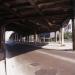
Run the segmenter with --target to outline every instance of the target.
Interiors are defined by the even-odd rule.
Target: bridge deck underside
[[[1,0],[0,3],[0,21],[1,25],[5,25],[6,26],[6,30],[12,30],[22,34],[32,34],[36,32],[37,33],[55,31],[59,30],[62,26],[66,26],[69,20],[72,16],[72,4],[71,0],[10,0],[12,1],[8,0],[1,1],[3,0]]]

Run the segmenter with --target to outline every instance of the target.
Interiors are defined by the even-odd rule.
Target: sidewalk
[[[33,45],[39,47],[46,49],[55,50],[69,50],[67,51],[71,50],[70,51],[73,49],[72,44],[71,42],[65,42],[64,45],[59,44],[59,43],[54,42],[50,42],[48,43],[29,43],[29,45]]]
[[[65,50],[63,49],[68,50],[72,50],[73,49],[72,44],[73,43],[67,42],[69,43],[64,43],[63,47],[61,44],[53,42],[51,42],[45,45],[39,45],[41,44],[37,45],[36,43],[36,45],[41,47],[45,49],[49,49],[58,50]]]

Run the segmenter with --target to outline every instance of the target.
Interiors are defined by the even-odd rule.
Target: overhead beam
[[[68,0],[57,0],[55,1],[43,3],[38,4],[39,7],[46,6],[54,6],[54,5],[66,2],[70,1]]]
[[[35,10],[42,16],[44,16],[44,15],[40,9],[33,0],[29,0],[30,3],[33,7],[34,5]],[[52,24],[48,19],[44,18],[42,19],[46,22],[47,22],[48,27],[51,28],[49,27],[53,25]]]

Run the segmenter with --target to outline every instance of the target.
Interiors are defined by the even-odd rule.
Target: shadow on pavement
[[[20,44],[16,44],[12,45],[6,44],[6,58],[9,58],[19,55],[32,51],[39,49],[41,48],[30,45]]]

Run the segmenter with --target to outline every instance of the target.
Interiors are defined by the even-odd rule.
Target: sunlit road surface
[[[5,68],[5,61],[3,60],[1,61],[0,62],[0,75],[6,75]]]
[[[17,50],[12,50],[11,52],[11,50],[7,50],[7,56],[6,60],[7,70],[7,75],[75,75],[75,53],[70,53],[61,51],[49,50],[42,49],[31,46],[26,46],[28,45],[24,46],[24,50],[22,46],[22,50],[18,50],[19,49],[19,46],[17,46],[18,48],[15,49]],[[13,49],[15,48],[13,47],[12,47]],[[28,53],[27,51],[28,49]]]
[[[73,49],[73,45],[72,42],[66,42],[62,45],[58,43],[60,42],[51,42],[49,43],[48,43],[44,45],[41,44],[43,43],[36,43],[35,46],[41,47],[45,49],[51,49],[60,50],[64,50],[67,49],[65,50]]]

